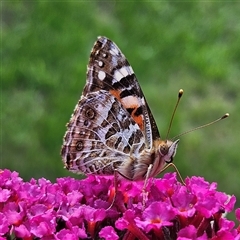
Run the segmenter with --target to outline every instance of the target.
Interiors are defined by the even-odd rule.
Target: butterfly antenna
[[[172,124],[175,113],[179,104],[181,98],[183,94],[183,89],[180,89],[178,93],[178,99],[173,112],[171,118],[167,133],[166,138],[167,140],[168,138]]]
[[[204,128],[211,125],[216,123],[228,117],[229,117],[229,113],[226,113],[226,114],[219,118],[213,121],[208,123],[195,128],[182,133],[176,136],[171,140],[173,140],[181,136],[197,130],[203,128]]]

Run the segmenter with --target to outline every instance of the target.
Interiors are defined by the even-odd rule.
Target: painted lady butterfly
[[[91,53],[87,71],[87,81],[81,97],[67,126],[67,131],[65,135],[61,153],[65,167],[69,170],[78,173],[104,175],[113,175],[115,171],[126,178],[132,180],[141,180],[158,175],[161,171],[166,163],[170,163],[175,155],[179,140],[173,142],[169,140],[161,140],[159,132],[154,119],[132,68],[123,54],[117,46],[110,40],[104,37],[99,37],[94,45]]]

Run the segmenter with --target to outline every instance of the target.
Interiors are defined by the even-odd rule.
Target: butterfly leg
[[[151,163],[148,167],[145,179],[143,188],[142,192],[143,196],[143,209],[145,209],[145,207],[147,199],[148,192],[146,190],[147,184],[149,179],[150,173],[152,169],[153,165]]]
[[[179,178],[183,185],[186,185],[178,169],[175,164],[171,163],[168,164],[162,169],[160,173],[164,172],[164,171],[170,167],[173,167],[175,170]]]
[[[114,181],[113,179],[114,183],[113,182],[114,186],[114,191],[113,195],[114,193],[111,204],[107,209],[108,210],[112,208],[114,203],[115,203],[117,193],[118,189],[118,181],[117,176],[119,172],[117,169],[114,169]]]

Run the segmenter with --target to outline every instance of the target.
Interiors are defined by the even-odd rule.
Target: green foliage
[[[92,46],[98,35],[105,35],[117,43],[129,60],[134,69],[157,122],[163,138],[166,134],[170,118],[179,88],[183,88],[185,93],[173,123],[171,137],[194,127],[215,119],[226,112],[230,112],[230,118],[208,128],[181,137],[178,152],[175,158],[175,162],[183,176],[199,175],[204,177],[209,181],[217,181],[220,189],[240,198],[239,183],[240,162],[238,156],[240,141],[238,137],[240,117],[239,79],[240,73],[240,37],[240,4],[232,2],[168,2],[146,1],[118,2],[114,1],[62,2],[39,1],[29,2],[2,2],[2,86],[1,168],[7,168],[18,171],[24,179],[44,177],[53,180],[57,177],[70,175],[63,167],[59,153],[66,124],[81,94],[86,78],[86,67]]]

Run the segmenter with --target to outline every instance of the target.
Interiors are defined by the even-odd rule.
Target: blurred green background
[[[158,125],[162,138],[165,138],[170,119],[180,87],[184,89],[184,96],[175,117],[170,134],[171,137],[222,116],[226,112],[230,112],[230,117],[212,126],[181,137],[175,162],[183,177],[196,175],[218,183],[219,190],[236,195],[240,200],[240,169],[239,152],[240,140],[239,136],[240,128],[240,7],[240,3],[208,2],[133,1],[129,2],[102,1],[92,1],[84,2],[78,1],[60,2],[40,1],[20,2],[2,2],[2,62],[1,75],[2,79],[1,94],[2,107],[1,112],[1,158],[0,167],[18,171],[25,180],[44,177],[54,182],[57,177],[70,176],[79,177],[64,170],[59,152],[67,123],[80,96],[86,80],[86,67],[91,49],[98,35],[104,35],[116,42],[128,59],[135,71]]]

